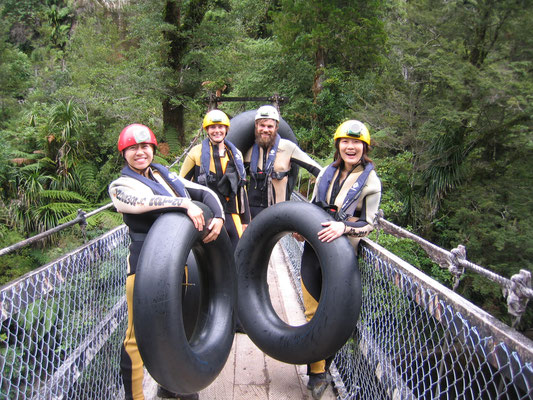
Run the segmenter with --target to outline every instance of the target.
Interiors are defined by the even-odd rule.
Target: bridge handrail
[[[512,326],[516,327],[525,311],[529,299],[533,298],[533,290],[531,286],[531,272],[522,268],[519,273],[514,275],[509,279],[501,276],[481,266],[466,260],[466,250],[465,246],[461,245],[450,251],[445,250],[397,225],[390,222],[383,218],[383,211],[380,210],[375,223],[378,229],[378,239],[379,237],[379,230],[399,238],[406,238],[412,240],[422,247],[431,259],[435,262],[442,268],[447,269],[453,277],[453,288],[454,292],[459,286],[460,280],[466,269],[473,271],[486,278],[498,284],[502,287],[503,294],[506,299],[508,312],[513,318]]]
[[[60,231],[67,228],[79,223],[83,230],[87,223],[86,219],[110,208],[114,205],[111,202],[103,206],[88,213],[78,208],[77,217],[72,220],[45,231],[26,239],[4,248],[0,250],[0,256],[8,254],[26,246],[35,243]]]
[[[523,269],[509,279],[495,273],[466,259],[466,247],[460,244],[450,252],[385,219],[383,211],[379,210],[375,223],[378,230],[378,240],[380,230],[399,238],[406,238],[412,240],[422,247],[431,259],[443,269],[447,269],[452,276],[454,292],[458,287],[461,279],[466,269],[477,273],[501,286],[503,295],[506,299],[508,313],[512,316],[512,327],[518,326],[529,301],[533,296],[533,291],[530,271]],[[35,243],[51,235],[79,223],[84,232],[87,218],[113,207],[111,202],[90,212],[86,212],[80,209],[76,218],[70,221],[0,250],[0,256],[8,254],[28,245]],[[308,201],[308,199],[296,190],[292,196],[299,201]],[[195,144],[201,134],[200,130],[189,146],[189,148]],[[179,162],[182,158],[178,158],[171,166]],[[300,177],[297,186],[301,185]],[[306,193],[310,192],[308,187]]]

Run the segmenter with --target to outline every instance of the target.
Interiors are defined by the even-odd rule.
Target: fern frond
[[[88,198],[93,197],[94,193],[98,191],[98,184],[97,180],[98,170],[97,166],[92,164],[86,163],[80,163],[74,167],[73,176],[74,174],[74,181],[77,187],[78,191]]]
[[[66,202],[71,201],[76,201],[82,203],[86,203],[89,201],[85,197],[78,193],[72,191],[56,190],[45,190],[40,193],[41,198],[54,200],[58,200]],[[72,205],[79,208],[81,204],[74,204]]]
[[[41,206],[38,210],[41,215],[48,213],[52,213],[56,215],[66,215],[71,214],[75,217],[77,214],[77,210],[81,208],[81,204],[76,204],[65,202],[54,202]]]
[[[165,165],[165,166],[168,165],[168,161],[165,159],[161,157],[156,154],[155,156],[154,154],[154,159],[153,161],[160,164]]]
[[[39,154],[29,153],[24,152],[16,149],[11,148],[8,154],[9,154],[9,157],[19,158],[30,159],[38,159],[40,155]]]
[[[172,153],[176,153],[181,149],[181,145],[178,139],[177,135],[175,135],[169,134],[171,135],[167,135],[166,139],[169,146],[170,150]]]
[[[115,227],[122,224],[123,222],[122,218],[122,214],[114,212],[106,211],[97,214],[87,219],[88,227],[92,229],[96,227],[102,227],[100,226],[111,227]]]
[[[59,225],[65,216],[72,215],[77,215],[77,210],[80,206],[79,204],[56,202],[58,203],[52,203],[42,206],[37,209],[36,216],[34,217],[37,225],[37,229],[41,232],[55,227]],[[65,218],[68,220],[74,219],[72,218]]]
[[[32,163],[34,164],[29,164],[21,166],[19,169],[20,172],[26,174],[38,173],[42,171],[42,166],[38,163]]]

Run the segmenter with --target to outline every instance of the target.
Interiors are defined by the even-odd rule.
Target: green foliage
[[[11,115],[20,111],[20,106],[17,100],[24,97],[32,84],[31,68],[31,64],[26,54],[20,51],[14,46],[7,41],[6,25],[0,26],[0,129],[5,128],[5,123]]]
[[[71,28],[72,22],[72,10],[68,7],[63,7],[57,4],[50,4],[44,11],[45,16],[49,25],[49,28],[46,33],[49,37],[52,44],[63,50],[68,40],[68,34]],[[62,3],[61,1],[57,3]]]
[[[3,0],[0,6],[3,24],[0,30],[0,139],[4,147],[0,157],[0,231],[6,245],[75,216],[79,207],[89,211],[109,201],[106,187],[119,173],[124,161],[116,150],[117,135],[124,126],[137,121],[149,125],[170,153],[157,152],[156,161],[169,165],[178,157],[189,139],[197,135],[206,106],[205,97],[216,91],[228,96],[285,96],[290,100],[281,106],[282,115],[294,131],[302,147],[326,165],[333,152],[332,135],[339,123],[348,118],[358,118],[369,126],[373,143],[371,155],[383,185],[381,206],[386,218],[449,250],[460,243],[467,246],[468,258],[509,278],[521,268],[532,269],[532,206],[530,197],[533,99],[533,36],[529,34],[533,21],[531,1],[381,1],[353,2],[316,0],[132,1],[112,13],[94,2]],[[497,288],[468,273],[459,286],[462,293],[493,312],[504,314]],[[403,242],[380,237],[394,252],[448,285],[442,270],[428,262],[424,254]],[[34,251],[8,256],[17,270],[0,272],[11,278],[48,258],[41,245]],[[105,212],[88,220],[88,237],[122,222],[119,213]],[[79,227],[55,237],[52,258],[67,248],[68,236],[74,245],[84,241]],[[261,104],[228,102],[218,105],[231,116]],[[312,179],[303,173],[303,183]]]
[[[0,285],[6,284],[22,275],[29,272],[39,265],[35,261],[31,256],[28,249],[25,249],[16,254],[10,254],[0,257]],[[14,231],[5,225],[0,223],[0,248],[5,248],[24,239],[18,232]]]
[[[406,220],[404,216],[408,213],[412,203],[411,195],[410,180],[412,173],[410,168],[413,155],[407,151],[393,156],[381,158],[378,153],[375,161],[376,165],[376,170],[380,178],[382,185],[382,196],[380,206],[384,213],[385,218],[390,221],[405,227]]]
[[[271,14],[275,10],[277,1],[273,0],[266,1],[246,0],[231,0],[231,8],[239,24],[242,25],[245,35],[252,39],[268,38],[272,36],[272,31],[271,27],[272,21]]]
[[[448,287],[452,287],[452,282],[451,275],[445,270],[443,270],[429,258],[422,248],[416,243],[411,240],[400,238],[381,232],[373,232],[370,237],[382,246],[402,259]],[[411,231],[413,230],[410,227],[404,228]]]
[[[380,0],[356,3],[316,0],[307,1],[299,0],[283,0],[279,11],[274,16],[274,29],[282,44],[292,51],[297,51],[301,49],[310,60],[314,60],[317,53],[325,51],[325,67],[332,63],[340,67],[353,72],[363,71],[379,62],[381,51],[386,40],[381,15],[383,4]],[[335,33],[342,32],[341,36]]]
[[[122,224],[123,222],[122,215],[116,212],[105,211],[92,216],[87,219],[88,239],[92,239],[107,232],[110,229]]]

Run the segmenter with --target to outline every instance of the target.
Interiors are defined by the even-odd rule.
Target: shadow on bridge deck
[[[202,400],[282,400],[312,399],[310,392],[306,387],[307,380],[306,366],[286,364],[273,359],[259,350],[245,334],[236,334],[231,352],[224,368],[215,381],[208,387],[200,392],[198,397]],[[299,325],[305,323],[305,319],[288,271],[289,271],[281,248],[278,244],[273,251],[268,270],[268,279],[273,306],[282,319],[292,325]],[[145,394],[147,400],[159,399],[156,394],[157,384],[146,374],[145,383]],[[330,400],[336,398],[331,385],[324,394],[322,400]]]

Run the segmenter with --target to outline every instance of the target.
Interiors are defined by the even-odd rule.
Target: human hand
[[[192,221],[194,225],[197,230],[202,231],[204,227],[205,223],[204,217],[202,209],[191,201],[190,201],[187,207],[187,214]]]
[[[209,226],[207,228],[209,232],[203,240],[204,243],[208,243],[212,241],[216,240],[222,229],[223,223],[224,225],[224,220],[221,218],[213,218],[210,222]]]
[[[343,235],[345,228],[345,223],[338,221],[329,221],[321,223],[325,228],[318,232],[318,238],[323,242],[331,242],[337,238]]]
[[[244,232],[248,226],[248,224],[242,224],[242,232]]]

